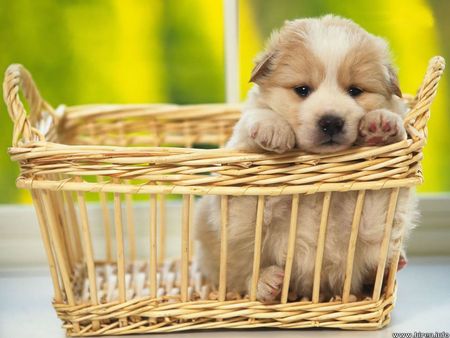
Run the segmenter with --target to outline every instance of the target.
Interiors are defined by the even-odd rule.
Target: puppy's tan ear
[[[262,76],[266,75],[269,71],[269,67],[271,63],[274,53],[272,52],[267,52],[262,55],[262,56],[257,58],[255,67],[253,68],[249,82],[256,82],[256,80]]]
[[[401,98],[402,97],[402,93],[399,86],[399,82],[396,70],[394,68],[392,65],[387,65],[389,80],[389,84],[391,92],[395,95]]]

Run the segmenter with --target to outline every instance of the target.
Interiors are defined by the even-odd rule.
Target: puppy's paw
[[[397,271],[399,271],[405,267],[406,267],[406,266],[408,262],[408,261],[405,255],[403,254],[401,254],[399,258],[397,269]]]
[[[403,250],[402,251],[400,254],[397,266],[397,272],[405,268],[408,263],[408,259],[407,259],[406,255]],[[385,279],[388,275],[389,273],[389,266],[386,266],[385,269],[384,275]]]
[[[273,265],[261,271],[257,286],[257,291],[256,296],[259,301],[274,301],[279,295],[281,291],[284,277],[284,270],[277,266]]]
[[[359,134],[358,143],[364,145],[376,146],[377,145],[384,145],[394,143],[402,140],[406,138],[406,133],[401,116],[385,109],[378,109],[369,112],[362,118],[359,127]]]
[[[281,118],[272,118],[254,123],[249,129],[249,135],[261,148],[278,153],[283,153],[295,147],[295,135],[290,125],[286,121]]]

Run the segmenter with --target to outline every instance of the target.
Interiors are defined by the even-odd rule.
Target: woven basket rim
[[[139,177],[137,166],[154,166],[163,175],[167,170],[167,166],[171,166],[172,173],[178,173],[179,178],[169,179],[171,186],[211,187],[213,191],[221,191],[220,186],[247,188],[254,186],[269,189],[278,188],[276,194],[287,191],[303,191],[306,186],[308,192],[321,191],[323,184],[340,182],[342,191],[353,190],[353,183],[373,183],[369,189],[377,189],[388,186],[416,185],[422,182],[420,163],[427,136],[426,124],[429,118],[429,108],[436,94],[438,82],[445,67],[445,60],[441,57],[433,57],[430,62],[422,84],[416,96],[407,96],[411,107],[404,120],[409,137],[405,140],[389,145],[368,147],[355,146],[337,153],[325,154],[308,153],[297,149],[284,154],[243,152],[230,149],[203,149],[180,147],[152,147],[81,145],[50,142],[43,130],[37,127],[42,120],[50,117],[53,121],[53,128],[48,129],[54,133],[61,120],[63,124],[90,116],[111,118],[118,109],[127,109],[127,118],[150,114],[152,118],[165,120],[190,119],[239,114],[240,105],[216,104],[183,105],[165,104],[122,104],[104,105],[98,104],[53,108],[42,99],[28,71],[20,65],[12,65],[7,70],[4,83],[4,97],[10,115],[14,122],[13,146],[8,149],[10,158],[21,165],[21,182],[29,181],[24,186],[31,187],[31,182],[36,175],[50,172],[45,167],[53,163],[55,172],[68,173],[73,176],[99,175],[130,179]],[[179,174],[186,166],[188,173],[208,166],[207,173],[216,175],[207,179],[191,174]],[[31,108],[31,114],[27,115],[19,96],[21,88]],[[71,171],[58,169],[62,162],[73,167]],[[115,170],[108,170],[106,165],[113,166]],[[318,178],[310,178],[314,173]],[[328,189],[336,188],[333,184]]]

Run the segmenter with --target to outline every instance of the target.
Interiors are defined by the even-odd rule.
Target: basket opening
[[[164,105],[140,105],[100,106],[84,107],[70,107],[66,112],[65,118],[61,121],[58,131],[60,141],[66,144],[92,145],[129,146],[145,146],[149,147],[160,146],[190,147],[190,148],[213,149],[223,146],[231,135],[232,129],[240,114],[239,106],[209,105],[183,107]]]

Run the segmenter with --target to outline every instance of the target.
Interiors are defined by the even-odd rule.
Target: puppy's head
[[[286,22],[279,32],[273,34],[264,53],[257,58],[256,65],[252,73],[251,80],[259,85],[262,101],[273,110],[284,116],[291,125],[296,134],[298,147],[304,150],[321,153],[332,152],[349,148],[357,139],[359,122],[363,115],[370,110],[390,107],[393,95],[401,96],[395,72],[391,64],[387,43],[383,39],[373,36],[351,21],[335,16],[328,15],[318,19],[303,19]]]

